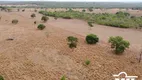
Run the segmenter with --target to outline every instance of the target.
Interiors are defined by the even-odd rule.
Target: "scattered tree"
[[[35,24],[38,22],[34,21],[34,25]]]
[[[130,43],[128,41],[124,40],[123,39],[122,37],[118,36],[114,37],[110,37],[109,39],[109,43],[111,43],[111,48],[115,48],[115,53],[118,54],[123,53],[126,48],[129,48]]]
[[[86,42],[89,44],[97,44],[95,43],[99,42],[99,37],[98,39],[97,35],[93,34],[90,34],[86,36]]]
[[[43,30],[46,26],[42,24],[39,24],[37,28],[40,30]]]
[[[86,12],[85,8],[84,10],[83,8],[82,12]]]
[[[67,39],[69,47],[69,49],[70,47],[73,51],[75,47],[76,49],[78,40],[77,38],[73,36],[69,36],[68,38],[67,36]]]
[[[37,12],[36,8],[34,11],[35,12]]]
[[[93,28],[93,22],[89,21],[88,22],[89,28],[90,30],[92,26]]]
[[[12,19],[12,24],[17,24],[18,22],[17,18],[16,20],[15,18],[13,21]]]
[[[24,9],[21,11],[24,12],[26,10]]]
[[[46,22],[50,19],[46,16],[42,16],[41,20],[45,22]]]
[[[33,18],[37,16],[33,13],[34,14],[31,14],[32,19]]]
[[[89,11],[92,12],[93,11],[93,7],[88,8]]]

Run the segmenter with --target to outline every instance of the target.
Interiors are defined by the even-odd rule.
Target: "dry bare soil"
[[[94,26],[90,31],[86,22],[79,20],[69,20],[61,19],[55,20],[52,18],[46,23],[42,23],[47,26],[43,31],[37,30],[37,24],[34,24],[35,19],[38,23],[41,23],[40,19],[42,15],[36,13],[36,18],[33,19],[29,16],[34,12],[25,11],[27,12],[0,12],[0,16],[2,16],[0,23],[0,74],[7,80],[59,80],[64,74],[68,80],[114,80],[112,74],[117,74],[122,71],[128,72],[128,75],[139,76],[138,80],[142,80],[142,63],[138,63],[139,53],[140,47],[142,43],[142,32],[134,30],[128,29],[122,29],[110,27],[94,24],[95,28]],[[122,36],[131,42],[131,47],[125,51],[125,53],[121,55],[115,55],[110,47],[110,44],[107,43],[107,39],[111,36],[118,36],[116,35]],[[93,33],[97,34],[100,38],[100,42],[95,45],[88,45],[85,41],[85,36],[89,33]],[[79,41],[76,49],[73,52],[70,48],[69,50],[66,39],[69,36],[74,36],[78,37]],[[19,23],[15,25],[10,23],[12,19],[18,19]],[[87,66],[84,65],[84,61],[88,59],[91,61],[91,64]],[[7,41],[6,38],[13,38],[13,41]]]

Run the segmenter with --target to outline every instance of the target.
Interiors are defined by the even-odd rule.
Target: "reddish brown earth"
[[[88,26],[86,22],[78,20],[67,20],[61,19],[55,20],[51,18],[47,23],[42,23],[46,25],[46,27],[43,31],[37,30],[37,25],[34,25],[34,20],[38,21],[38,24],[43,22],[40,21],[41,15],[37,13],[36,14],[37,17],[33,19],[29,16],[34,12],[25,12],[9,12],[11,13],[4,12],[0,12],[0,16],[2,16],[0,23],[0,74],[7,80],[59,80],[64,74],[68,80],[114,80],[112,74],[117,74],[122,71],[128,72],[128,75],[139,76],[138,80],[142,80],[142,63],[138,63],[138,58],[140,46],[142,44],[142,40],[141,36],[142,32],[134,30],[126,29],[122,29],[110,27],[103,26],[94,24],[95,28],[94,26],[91,30],[88,30]],[[115,36],[119,35],[130,41],[132,45],[130,49],[127,49],[123,55],[115,55],[107,42],[108,36]],[[97,34],[100,38],[100,42],[95,45],[87,45],[84,39],[87,33],[93,33]],[[73,51],[68,48],[66,38],[71,35],[78,37],[79,41],[76,49]],[[11,19],[18,19],[19,23],[15,25],[11,24]],[[88,59],[91,61],[91,64],[87,66],[84,65],[84,61]],[[7,41],[6,38],[13,38],[13,41]]]

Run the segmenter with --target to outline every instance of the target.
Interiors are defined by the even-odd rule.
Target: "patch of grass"
[[[92,62],[90,60],[86,60],[85,63],[85,65],[88,65]]]
[[[61,80],[66,80],[65,76],[63,75],[61,78]]]
[[[4,80],[3,76],[0,75],[0,80]]]

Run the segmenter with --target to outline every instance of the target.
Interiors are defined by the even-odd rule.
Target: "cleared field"
[[[29,16],[34,12],[11,12],[10,13],[4,12],[0,12],[0,16],[2,16],[0,23],[0,75],[4,76],[5,80],[59,80],[64,74],[68,80],[113,80],[113,74],[117,74],[122,71],[128,72],[128,75],[135,75],[139,77],[138,80],[142,80],[142,63],[138,63],[137,59],[139,54],[138,52],[140,44],[142,44],[142,35],[141,37],[142,32],[128,29],[122,29],[103,26],[94,24],[95,27],[92,28],[92,30],[88,30],[88,26],[86,22],[78,20],[67,20],[61,19],[55,20],[51,18],[47,23],[43,23],[47,26],[44,31],[37,30],[37,25],[34,25],[35,19],[39,25],[40,19],[42,15],[36,13],[36,18],[33,19]],[[115,36],[119,35],[130,41],[133,47],[129,49],[122,55],[115,55],[111,49],[109,44],[106,43],[109,36]],[[94,33],[98,35],[101,40],[99,44],[93,45],[87,45],[84,39],[87,33]],[[77,48],[72,52],[68,47],[66,38],[71,35],[75,36],[79,38],[79,42]],[[11,19],[18,19],[19,23],[16,25],[11,24]],[[88,58],[91,62],[91,64],[87,66],[84,65],[84,61]],[[13,38],[13,41],[7,41],[6,38]]]

